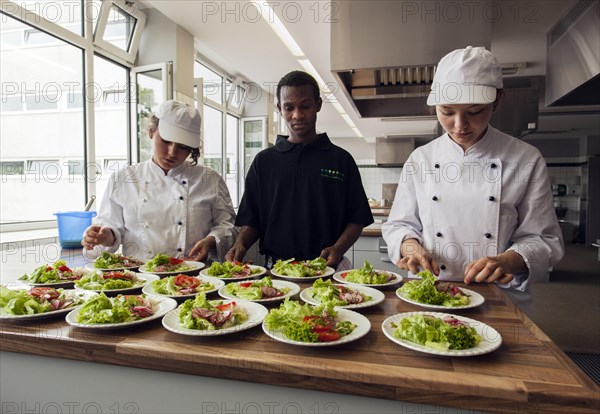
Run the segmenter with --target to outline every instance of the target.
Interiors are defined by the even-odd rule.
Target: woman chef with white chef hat
[[[381,226],[391,260],[400,268],[415,274],[421,269],[430,270],[442,280],[495,283],[508,288],[507,293],[522,309],[531,314],[533,306],[528,290],[532,281],[541,279],[563,255],[563,241],[555,211],[545,162],[537,148],[490,127],[489,122],[502,96],[502,73],[494,57],[485,47],[469,47],[451,52],[441,59],[437,67],[427,104],[435,107],[438,120],[447,133],[414,151],[404,165],[398,188],[388,221]]]
[[[158,253],[167,254],[174,257],[188,257],[193,260],[221,260],[233,243],[237,234],[234,224],[235,216],[227,186],[221,176],[214,171],[197,164],[201,143],[201,118],[198,110],[188,104],[172,100],[164,102],[150,119],[149,136],[153,143],[152,159],[125,168],[113,174],[109,180],[95,223],[85,231],[82,243],[85,250],[94,249],[96,254],[103,250],[114,252],[122,245],[124,255],[148,260]],[[86,258],[95,255],[84,251]]]

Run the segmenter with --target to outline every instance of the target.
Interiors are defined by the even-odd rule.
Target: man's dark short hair
[[[311,86],[314,95],[315,101],[318,101],[320,97],[320,90],[317,81],[309,74],[305,72],[301,71],[292,71],[282,77],[277,86],[277,103],[279,107],[280,101],[280,95],[282,87],[286,86],[291,87],[297,87],[307,85]]]

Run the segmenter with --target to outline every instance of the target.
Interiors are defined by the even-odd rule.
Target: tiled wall
[[[380,168],[374,163],[364,163],[357,163],[363,184],[367,197],[372,198],[380,202],[382,198],[382,184],[398,184],[400,178],[401,168]]]

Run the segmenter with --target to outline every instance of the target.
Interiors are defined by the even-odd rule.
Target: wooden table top
[[[0,349],[15,352],[238,380],[404,401],[494,412],[598,412],[600,408],[600,389],[534,324],[516,308],[497,286],[472,285],[468,287],[484,295],[486,302],[477,308],[452,313],[481,321],[500,331],[503,342],[500,348],[488,354],[470,357],[448,357],[425,354],[399,346],[384,336],[381,326],[384,319],[397,313],[424,310],[397,298],[393,287],[385,290],[386,300],[379,305],[359,310],[372,322],[371,331],[359,340],[344,345],[329,347],[303,347],[281,343],[265,335],[260,326],[239,333],[213,337],[189,337],[167,331],[158,320],[127,329],[98,331],[71,327],[61,317],[18,324],[4,321],[0,323]]]

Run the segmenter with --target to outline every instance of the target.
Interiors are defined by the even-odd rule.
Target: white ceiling
[[[155,8],[194,36],[196,49],[206,58],[233,76],[259,85],[266,91],[274,92],[275,85],[283,75],[292,70],[304,70],[300,64],[264,20],[260,18],[256,8],[246,0],[212,2],[191,0],[146,0],[144,4]],[[509,2],[515,7],[502,9],[514,14],[496,20],[492,26],[491,49],[501,63],[527,62],[527,68],[518,76],[544,75],[546,62],[546,33],[556,22],[577,0],[544,0],[543,2],[521,1]],[[327,18],[332,11],[330,1],[300,1],[280,0],[273,3],[274,11],[324,80],[333,87],[337,84],[330,70],[330,25]],[[360,119],[345,96],[339,91],[335,96],[364,136],[366,142],[374,142],[375,137],[390,135],[432,134],[436,121],[428,120],[383,122],[379,119]],[[540,129],[548,128],[554,131],[558,126],[563,130],[591,129],[593,133],[600,134],[600,125],[595,114],[579,115],[540,116]],[[331,138],[345,138],[357,136],[332,106],[326,102],[318,118],[318,130],[327,132]],[[415,38],[415,47],[419,47],[418,38]]]

